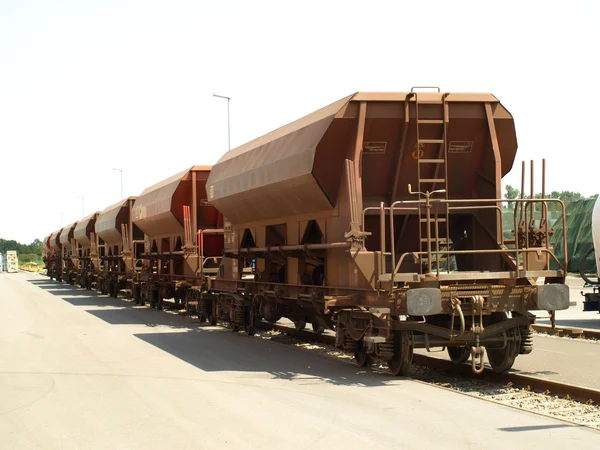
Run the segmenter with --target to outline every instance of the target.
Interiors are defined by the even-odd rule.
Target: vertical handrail
[[[385,254],[385,211],[385,207],[384,202],[380,202],[380,234],[381,232],[380,241],[381,256],[380,271],[380,276],[382,273],[386,273]],[[393,234],[392,232],[391,237],[393,243]],[[392,256],[394,250],[392,244]],[[363,228],[364,226],[364,219],[363,221]],[[393,262],[393,256],[392,259]]]
[[[393,209],[390,208],[390,239],[391,255],[392,265],[395,264],[395,221],[394,216]]]

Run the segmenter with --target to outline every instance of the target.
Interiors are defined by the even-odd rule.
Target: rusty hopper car
[[[44,263],[47,275],[49,275],[51,270],[52,252],[49,241],[52,234],[50,234],[43,239],[42,244],[42,259]]]
[[[509,370],[517,355],[531,352],[530,324],[535,322],[531,310],[559,311],[569,306],[569,291],[564,282],[566,261],[558,261],[561,269],[550,270],[550,259],[556,259],[549,241],[546,211],[550,199],[515,201],[515,238],[506,241],[502,227],[501,179],[512,167],[517,148],[515,129],[512,116],[492,94],[424,92],[400,93],[356,93],[225,154],[212,169],[207,185],[208,200],[225,216],[225,256],[213,288],[220,293],[216,307],[227,310],[233,328],[248,324],[257,314],[272,322],[287,316],[301,329],[308,320],[318,330],[325,326],[336,330],[337,346],[355,354],[358,365],[367,366],[376,358],[386,360],[393,374],[405,374],[410,366],[414,348],[447,348],[451,359],[458,363],[472,358],[473,371],[482,371],[484,353],[495,371]],[[535,205],[543,211],[541,223],[532,219]]]
[[[74,238],[74,232],[77,222],[75,222],[62,229],[59,239],[62,249],[62,279],[70,284],[74,284],[77,274],[79,266],[79,263],[76,251],[76,246]]]
[[[58,281],[62,281],[62,247],[59,239],[62,229],[59,229],[51,234],[48,241],[48,246],[50,251],[48,255],[48,260],[47,264],[49,268],[48,275],[50,279],[55,279]]]
[[[98,211],[78,221],[74,231],[74,236],[77,246],[77,255],[79,262],[79,269],[76,278],[76,283],[80,286],[90,290],[92,286],[96,281],[96,277],[100,266],[99,256],[97,250],[97,244],[95,232],[95,226],[99,213]]]
[[[100,267],[96,282],[96,288],[104,294],[109,294],[116,298],[120,290],[131,290],[136,268],[140,270],[142,261],[138,258],[143,249],[143,233],[132,223],[132,214],[133,204],[136,198],[132,196],[106,208],[97,217],[95,225],[95,232],[98,239],[97,249]]]
[[[212,278],[216,275],[222,254],[223,242],[223,230],[219,228],[222,220],[217,210],[206,201],[206,183],[211,167],[195,166],[144,190],[134,203],[133,222],[146,236],[146,249],[144,257],[147,262],[146,269],[140,273],[140,282],[135,292],[140,292],[139,303],[149,302],[151,306],[162,310],[163,300],[173,298],[176,304],[185,302],[186,309],[196,308],[201,291],[206,291]]]

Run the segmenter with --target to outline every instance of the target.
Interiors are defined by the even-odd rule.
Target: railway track
[[[454,365],[451,361],[421,354],[414,354],[413,363],[410,374],[410,378],[477,398],[543,415],[571,423],[600,430],[600,390],[596,390],[514,373],[498,374],[487,368],[480,376],[473,376],[469,364]],[[354,358],[334,347],[335,337],[327,334],[318,335],[309,331],[296,332],[294,328],[283,325],[276,324],[272,330],[258,332],[256,337],[282,343],[350,362]],[[386,376],[386,366],[377,364],[372,368]]]
[[[565,327],[557,326],[554,328],[548,325],[534,324],[532,327],[536,333],[549,335],[558,337],[593,340],[600,340],[600,331],[573,327]]]
[[[557,419],[569,423],[600,430],[600,390],[592,389],[509,372],[500,375],[487,367],[481,375],[473,376],[470,364],[457,365],[448,360],[421,354],[415,352],[409,378],[425,383],[473,397]],[[257,330],[254,338],[266,340],[284,345],[289,345],[310,352],[315,352],[328,357],[354,364],[353,357],[335,347],[335,336],[326,333],[317,334],[307,330],[298,331],[293,327],[275,323],[272,327]],[[171,313],[192,318],[193,314],[189,311],[181,310],[181,306],[166,300],[163,306]],[[372,370],[387,377],[387,367],[375,361]],[[131,299],[121,298],[122,300],[132,303]],[[356,368],[360,370],[371,370],[360,368]]]

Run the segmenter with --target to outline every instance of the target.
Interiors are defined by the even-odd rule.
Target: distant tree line
[[[548,198],[557,199],[562,200],[566,204],[579,200],[586,199],[580,192],[566,191],[553,191],[545,197]],[[517,199],[521,197],[521,191],[510,185],[507,185],[505,189],[505,199]],[[551,202],[553,203],[548,203],[548,209],[550,212],[555,211],[561,211],[560,204]],[[541,193],[535,194],[534,198],[541,199],[542,197]],[[596,194],[587,198],[597,198],[599,194]],[[514,207],[513,203],[509,202],[508,207]],[[530,198],[530,195],[525,195],[524,198]]]
[[[0,238],[0,253],[4,253],[10,250],[16,250],[19,255],[23,254],[32,255],[42,256],[42,243],[39,239],[35,239],[32,243],[28,244],[22,244],[14,240],[6,240]]]

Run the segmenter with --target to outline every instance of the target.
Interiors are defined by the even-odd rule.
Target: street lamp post
[[[113,169],[114,171],[118,171],[120,172],[121,190],[121,197],[123,200],[123,171],[122,169],[114,168]]]
[[[85,216],[84,211],[84,197],[80,196],[77,196],[78,199],[81,199],[82,203],[82,217],[84,217]]]
[[[228,131],[228,151],[231,150],[230,141],[230,118],[229,109],[230,97],[214,94],[212,95],[215,97],[225,99],[227,100],[227,111]]]

